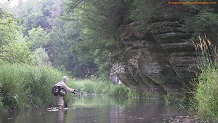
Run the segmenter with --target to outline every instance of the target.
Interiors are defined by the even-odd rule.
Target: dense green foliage
[[[0,105],[6,108],[10,108],[29,109],[33,107],[33,108],[46,107],[50,105],[55,105],[56,101],[55,102],[55,98],[51,93],[51,89],[56,82],[60,81],[63,75],[62,73],[57,70],[49,68],[50,67],[39,67],[27,65],[11,64],[3,64],[5,65],[0,65],[0,81],[1,89],[0,87],[1,92],[0,95],[1,101]]]
[[[56,19],[58,20],[55,20],[54,24],[49,36],[49,46],[51,46],[54,52],[53,59],[53,64],[58,67],[63,67],[68,71],[70,71],[73,76],[78,77],[84,76],[88,73],[87,72],[83,70],[87,69],[85,64],[78,61],[78,58],[72,50],[72,46],[74,45],[81,40],[80,37],[81,28],[81,24],[77,22],[66,22],[61,19]]]
[[[49,39],[49,37],[46,31],[42,30],[44,29],[40,27],[36,28],[32,28],[32,29],[28,31],[28,36],[25,36],[25,39],[28,43],[29,41],[31,45],[30,47],[32,51],[36,50],[37,48],[41,48],[45,47],[48,43]]]
[[[215,67],[211,69],[211,67],[207,67],[207,68],[202,69],[202,74],[198,77],[199,83],[197,87],[196,95],[196,99],[198,102],[198,115],[202,118],[216,120],[218,120],[217,118],[218,116],[218,90],[217,92],[218,88],[217,81],[218,75],[218,71]]]
[[[30,1],[20,2],[18,6],[11,8],[14,14],[22,24],[20,25],[24,28],[23,33],[25,37],[25,41],[30,43],[30,48],[32,52],[39,51],[38,48],[43,48],[48,55],[48,59],[51,65],[71,72],[72,75],[76,77],[82,77],[96,73],[97,67],[92,60],[88,62],[82,62],[78,60],[79,55],[76,56],[74,50],[73,52],[72,48],[74,44],[82,40],[80,35],[82,27],[80,21],[65,21],[63,18],[67,19],[63,16],[66,11],[64,8],[64,2],[67,0],[59,0],[55,1],[51,0],[36,0],[32,2]]]
[[[4,45],[16,39],[16,36],[20,35],[19,34],[19,26],[17,25],[18,23],[12,15],[8,14],[7,13],[2,11],[0,15],[0,37],[1,37],[0,39],[1,43],[0,41],[0,46]]]
[[[56,98],[51,93],[51,89],[56,82],[60,81],[63,75],[60,71],[44,66],[39,67],[27,65],[11,64],[5,64],[0,66],[0,108],[24,109],[39,108],[43,107],[54,106],[56,105]],[[82,80],[73,79],[75,80],[70,80],[67,84],[72,87],[78,90],[80,95],[95,94],[104,94],[113,96],[128,97],[133,97],[146,96],[132,90],[124,85],[111,85],[110,81],[96,79],[95,77],[90,79]],[[67,98],[70,99],[71,94],[68,94]],[[145,95],[148,96],[155,96],[153,95]]]
[[[200,38],[200,43],[196,44],[196,50],[199,55],[199,58],[201,73],[195,81],[197,81],[196,85],[194,85],[195,89],[194,95],[194,99],[192,99],[192,106],[191,106],[195,111],[197,108],[197,113],[200,118],[205,119],[209,121],[211,120],[213,121],[217,121],[218,113],[218,107],[217,105],[218,103],[217,93],[218,94],[217,88],[218,90],[217,81],[218,77],[217,60],[217,51],[218,53],[216,46],[212,45],[208,39],[204,38]],[[203,59],[202,57],[203,55]]]
[[[25,29],[23,34],[28,35],[28,31],[32,29],[33,28],[37,28],[41,26],[41,27],[47,31],[48,31],[52,28],[53,22],[56,18],[62,14],[62,5],[63,1],[57,0],[58,1],[48,0],[36,0],[32,1],[28,0],[27,1],[19,4],[20,5],[14,8],[15,10],[13,11],[16,16],[22,20],[22,25]]]
[[[96,0],[88,1],[84,1],[80,2],[75,0],[76,1],[71,1],[67,2],[68,9],[66,10],[70,11],[67,13],[68,19],[80,21],[83,26],[81,33],[81,37],[82,41],[78,43],[73,46],[73,50],[79,58],[80,62],[89,63],[87,62],[94,61],[98,66],[99,70],[101,74],[107,73],[109,70],[109,66],[105,63],[108,59],[109,54],[112,52],[116,52],[117,49],[115,40],[119,37],[117,37],[120,33],[120,26],[124,24],[126,17],[128,13],[128,8],[127,8],[129,3],[121,0],[104,0],[100,1]]]
[[[204,6],[198,5],[187,5],[188,10],[191,15],[192,16],[188,16],[184,19],[185,23],[184,28],[192,32],[193,32],[193,38],[196,39],[196,35],[202,35],[202,33],[205,33],[209,39],[213,42],[216,42],[217,38],[218,28],[218,21],[217,23],[218,15],[218,11],[217,4],[212,5],[208,4],[209,5],[202,5]],[[195,0],[198,1],[202,1],[206,2],[203,0]],[[185,0],[188,1],[194,1],[192,0]]]
[[[24,42],[11,42],[6,45],[2,46],[1,49],[3,52],[1,53],[1,57],[0,62],[18,63],[25,63],[30,64],[32,63],[32,59],[30,58],[31,52],[29,48],[28,43]]]
[[[111,82],[107,80],[95,78],[96,77],[92,77],[89,79],[83,79],[81,80],[77,79],[73,80],[74,82],[70,85],[72,86],[79,91],[79,94],[84,95],[96,95],[103,94],[116,97],[123,97],[130,98],[143,97],[147,98],[154,97],[158,96],[158,94],[151,93],[133,89],[130,88],[125,85],[121,84],[119,85],[115,85],[111,84]]]
[[[38,65],[41,66],[51,66],[51,61],[50,63],[49,57],[46,51],[42,48],[39,48],[35,50],[31,56],[33,63]]]
[[[31,63],[31,57],[30,59],[31,51],[29,50],[29,46],[27,42],[25,42],[22,36],[22,27],[20,27],[18,22],[12,15],[5,13],[7,12],[3,12],[1,13],[0,22],[0,59],[0,63],[4,62],[15,63]]]

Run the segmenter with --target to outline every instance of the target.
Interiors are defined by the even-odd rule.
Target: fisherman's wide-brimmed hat
[[[62,80],[65,82],[69,80],[69,79],[67,76],[63,76]]]

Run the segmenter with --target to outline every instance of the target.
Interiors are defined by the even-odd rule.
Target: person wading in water
[[[64,102],[64,97],[67,93],[68,92],[74,93],[75,94],[77,93],[76,90],[67,86],[66,83],[69,79],[67,76],[63,76],[62,81],[61,81],[56,84],[55,85],[52,89],[52,93],[56,96],[57,96],[58,105],[58,109],[60,110],[64,109],[64,108],[66,104],[65,100]]]

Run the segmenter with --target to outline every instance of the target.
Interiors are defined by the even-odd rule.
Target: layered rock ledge
[[[150,23],[145,25],[143,21],[133,22],[125,26],[120,37],[119,46],[123,52],[122,57],[120,61],[116,63],[119,67],[116,72],[123,83],[129,86],[134,88],[138,88],[144,91],[148,91],[157,92],[164,94],[170,94],[175,95],[183,93],[185,88],[191,79],[195,77],[197,72],[199,71],[198,64],[197,56],[193,45],[191,40],[191,32],[189,32],[182,27],[183,23],[177,18],[171,18],[166,17],[166,18],[157,19]]]

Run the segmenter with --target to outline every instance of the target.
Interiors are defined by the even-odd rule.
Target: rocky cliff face
[[[176,11],[169,16],[166,14],[160,15],[156,18],[152,18],[149,23],[144,24],[144,21],[135,21],[125,26],[120,37],[119,46],[123,52],[123,56],[121,60],[117,63],[121,69],[117,69],[117,72],[122,82],[127,85],[132,87],[139,88],[145,91],[150,91],[171,94],[179,94],[183,92],[186,86],[190,80],[195,76],[198,71],[198,61],[196,56],[195,49],[190,39],[192,34],[186,30],[182,28],[183,22],[180,20],[183,15],[177,16],[172,16],[172,14],[179,14]]]

